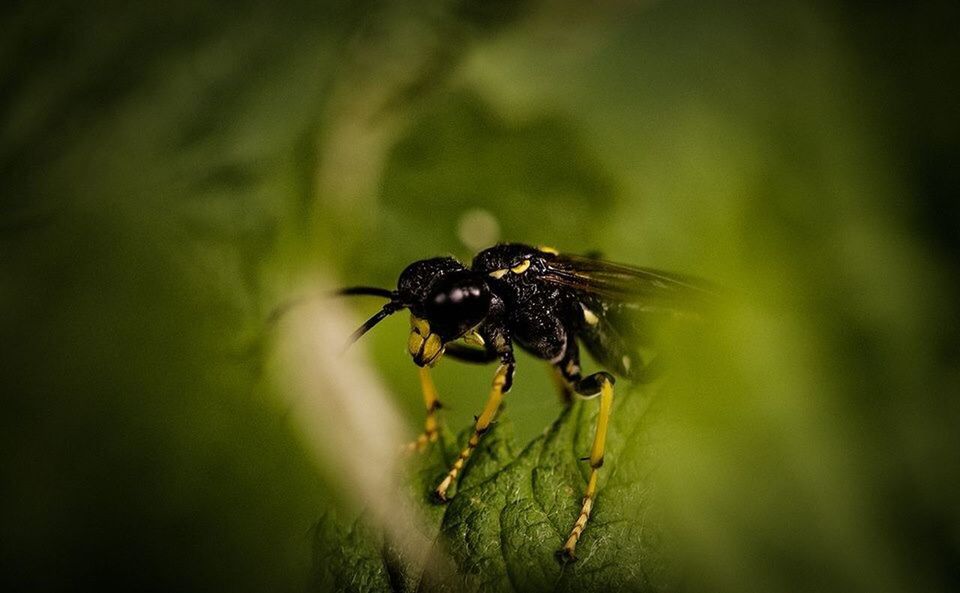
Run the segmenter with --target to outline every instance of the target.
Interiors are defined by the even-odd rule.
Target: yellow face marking
[[[429,324],[425,319],[419,318],[411,314],[411,331],[408,337],[408,351],[412,356],[416,356],[420,351],[423,346],[426,337],[430,332]]]
[[[488,274],[489,276],[494,278],[495,279],[500,279],[510,271],[507,269],[502,269],[500,270],[496,270]]]
[[[441,353],[443,346],[442,342],[437,334],[432,333],[428,336],[423,345],[423,359],[430,363],[432,363]]]
[[[414,330],[410,332],[408,339],[408,351],[412,356],[416,356],[419,352],[424,342],[424,338]]]
[[[411,327],[418,332],[421,336],[427,336],[430,332],[430,326],[428,321],[424,319],[411,315]]]
[[[520,274],[524,273],[529,268],[531,264],[530,260],[525,260],[521,263],[511,268],[512,273]]]
[[[427,320],[411,315],[411,329],[408,339],[408,351],[415,359],[432,366],[442,356],[444,349],[443,342],[438,334],[431,332],[429,323]]]

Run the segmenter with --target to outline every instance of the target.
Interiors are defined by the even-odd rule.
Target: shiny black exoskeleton
[[[587,523],[597,491],[597,473],[603,462],[607,427],[613,401],[614,374],[636,380],[649,376],[649,367],[643,363],[637,349],[649,335],[644,320],[651,314],[683,314],[698,310],[698,302],[711,295],[711,289],[699,280],[651,269],[631,267],[520,244],[501,244],[478,253],[469,268],[450,256],[414,262],[401,273],[396,291],[366,287],[344,289],[340,294],[366,294],[387,297],[390,301],[351,336],[354,341],[385,317],[402,309],[410,309],[412,321],[407,348],[420,372],[427,412],[425,431],[414,444],[418,449],[437,439],[436,411],[440,404],[428,370],[445,354],[471,363],[500,362],[486,406],[477,417],[473,435],[434,492],[434,497],[442,502],[499,410],[503,395],[511,388],[515,365],[514,345],[552,364],[564,381],[567,397],[573,391],[585,396],[601,395],[595,438],[588,458],[592,472],[585,491],[581,511],[559,556],[567,562],[575,559],[574,550]],[[579,344],[583,344],[606,370],[585,377],[581,376]]]
[[[710,291],[704,284],[693,279],[654,270],[612,264],[601,260],[567,255],[522,244],[501,244],[478,253],[469,268],[450,256],[414,262],[401,273],[396,291],[370,290],[391,298],[390,303],[354,335],[355,339],[388,314],[405,307],[410,310],[414,320],[409,351],[418,366],[435,364],[443,354],[469,362],[491,362],[498,359],[513,372],[515,345],[554,365],[575,390],[588,396],[596,391],[597,377],[583,383],[580,373],[579,342],[613,375],[636,379],[644,377],[645,369],[636,345],[643,342],[643,313],[684,310],[690,302]],[[455,341],[465,337],[482,348],[470,347]]]
[[[478,254],[469,269],[452,258],[437,258],[414,263],[401,274],[397,289],[400,300],[408,302],[412,313],[440,330],[446,353],[452,357],[471,362],[491,362],[498,359],[513,371],[515,343],[534,355],[555,365],[569,382],[580,382],[580,369],[576,338],[590,328],[584,318],[584,311],[572,289],[548,283],[538,278],[546,269],[546,260],[556,258],[554,254],[519,244],[505,244],[490,248]],[[475,330],[483,342],[483,350],[450,343],[470,330]],[[417,365],[429,363],[419,353],[412,353]]]

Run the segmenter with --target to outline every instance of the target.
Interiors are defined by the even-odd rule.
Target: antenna
[[[390,301],[379,311],[365,322],[356,330],[351,335],[344,349],[345,350],[381,321],[395,312],[403,308],[401,304],[395,301]]]
[[[376,296],[386,298],[394,302],[397,296],[395,292],[390,290],[376,287],[363,286],[345,287],[329,293],[318,295],[321,298],[327,298],[339,296]],[[305,303],[316,296],[306,296],[308,297],[295,298],[287,301],[279,305],[271,311],[267,318],[267,325],[273,325],[291,310]]]

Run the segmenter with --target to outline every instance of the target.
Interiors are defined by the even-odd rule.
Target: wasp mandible
[[[590,517],[597,493],[598,473],[604,461],[606,435],[613,404],[615,376],[638,381],[649,377],[651,369],[637,350],[644,337],[643,318],[648,314],[695,314],[715,291],[703,280],[657,270],[611,263],[595,258],[564,254],[552,249],[521,244],[500,244],[480,252],[468,267],[452,257],[440,257],[414,262],[401,273],[396,290],[357,286],[341,290],[338,294],[383,296],[390,301],[351,335],[351,344],[387,316],[406,308],[412,316],[407,348],[419,370],[426,409],[425,428],[415,443],[420,448],[437,439],[439,399],[429,369],[445,356],[472,363],[499,362],[487,402],[477,418],[472,436],[433,493],[442,502],[500,409],[503,397],[511,389],[515,367],[514,345],[553,365],[566,388],[584,397],[599,396],[599,412],[589,460],[591,468],[580,511],[558,556],[565,561],[575,561],[575,549]],[[579,345],[583,345],[605,370],[582,376]]]

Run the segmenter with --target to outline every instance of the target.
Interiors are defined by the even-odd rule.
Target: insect
[[[498,363],[487,402],[476,420],[473,434],[433,493],[442,502],[500,409],[504,395],[511,389],[516,365],[514,351],[516,345],[552,365],[565,388],[585,397],[600,396],[594,440],[588,458],[591,469],[580,511],[558,556],[565,561],[575,561],[575,549],[590,517],[597,494],[598,473],[604,463],[605,441],[614,398],[615,376],[641,381],[650,375],[652,363],[644,363],[637,349],[649,337],[645,320],[651,316],[695,313],[715,293],[708,284],[692,277],[607,262],[599,259],[558,253],[552,249],[521,244],[500,244],[480,252],[468,267],[451,257],[440,257],[414,262],[401,272],[396,290],[367,287],[344,288],[338,294],[382,296],[390,300],[351,335],[351,344],[386,317],[405,308],[411,313],[411,328],[406,347],[419,370],[426,411],[424,431],[414,443],[419,449],[438,438],[437,410],[441,406],[429,370],[445,356],[472,363]],[[581,343],[604,369],[584,377],[581,370],[580,349]]]

